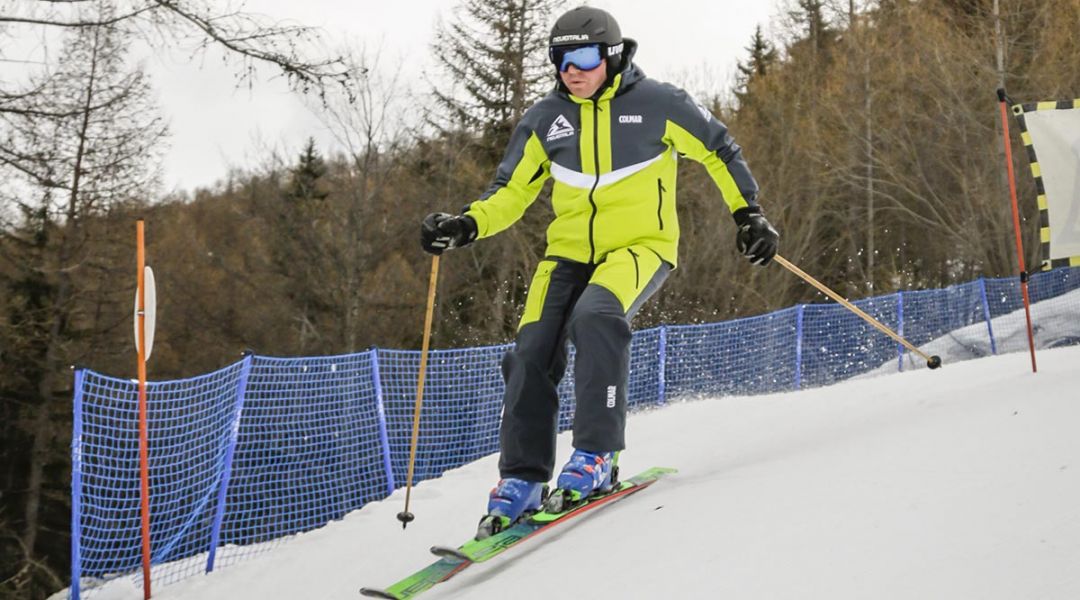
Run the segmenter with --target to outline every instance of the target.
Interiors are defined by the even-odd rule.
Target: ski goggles
[[[573,46],[562,48],[558,47],[552,49],[552,60],[560,72],[566,72],[571,64],[583,71],[588,71],[597,68],[602,62],[601,46],[597,43],[583,46]]]

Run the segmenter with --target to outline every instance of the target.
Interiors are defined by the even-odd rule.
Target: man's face
[[[559,70],[561,79],[573,95],[580,98],[588,98],[593,96],[602,85],[606,78],[606,61],[603,57],[601,44],[587,44],[580,46],[572,46],[553,49],[552,57],[556,66]]]
[[[606,59],[602,59],[600,65],[590,70],[581,70],[576,65],[570,64],[566,71],[559,73],[562,80],[572,95],[581,98],[590,98],[600,89],[606,78]]]

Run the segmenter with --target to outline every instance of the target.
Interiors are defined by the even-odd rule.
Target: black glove
[[[464,246],[475,240],[478,232],[475,220],[471,217],[463,215],[456,216],[445,213],[431,213],[424,218],[421,227],[421,245],[425,252],[439,256],[445,250]]]
[[[738,251],[749,259],[754,265],[767,265],[777,253],[779,235],[764,216],[759,206],[740,208],[734,212],[733,216],[738,228],[736,239]]]

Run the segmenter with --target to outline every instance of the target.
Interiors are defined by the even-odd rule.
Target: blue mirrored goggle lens
[[[591,70],[597,68],[601,63],[601,54],[599,45],[587,45],[566,50],[556,55],[559,72],[566,72],[571,64],[582,70]]]

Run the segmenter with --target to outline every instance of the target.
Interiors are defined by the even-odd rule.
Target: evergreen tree
[[[301,202],[309,200],[323,200],[329,195],[320,183],[320,179],[326,175],[327,167],[323,158],[316,149],[314,139],[310,137],[304,149],[300,155],[297,166],[291,170],[292,178],[286,197],[296,202]]]
[[[797,0],[797,7],[789,12],[789,17],[795,22],[796,26],[802,29],[798,41],[792,44],[791,52],[796,54],[796,49],[802,47],[808,47],[812,58],[815,61],[827,58],[829,47],[835,36],[835,31],[829,27],[828,19],[825,14],[826,0]]]
[[[285,282],[285,292],[289,300],[289,314],[297,333],[296,344],[290,351],[302,354],[318,351],[310,344],[321,339],[332,325],[331,304],[327,299],[325,292],[331,269],[328,245],[333,236],[335,216],[332,207],[326,202],[329,195],[325,178],[329,169],[317,149],[313,139],[309,138],[294,167],[289,170],[291,176],[281,193],[281,201],[274,220],[277,235],[273,247],[275,269]]]
[[[751,44],[746,49],[750,56],[747,62],[738,61],[737,66],[739,74],[737,78],[737,88],[735,93],[740,105],[744,105],[749,102],[752,95],[751,86],[756,79],[766,76],[772,65],[776,62],[778,55],[775,47],[766,40],[762,33],[761,25],[758,25],[751,39]]]
[[[449,82],[438,86],[434,92],[436,103],[442,114],[432,123],[441,131],[458,128],[482,133],[484,146],[500,152],[508,140],[514,126],[528,107],[550,87],[553,70],[546,53],[552,11],[559,0],[463,0],[455,12],[454,21],[438,28],[433,51]]]

